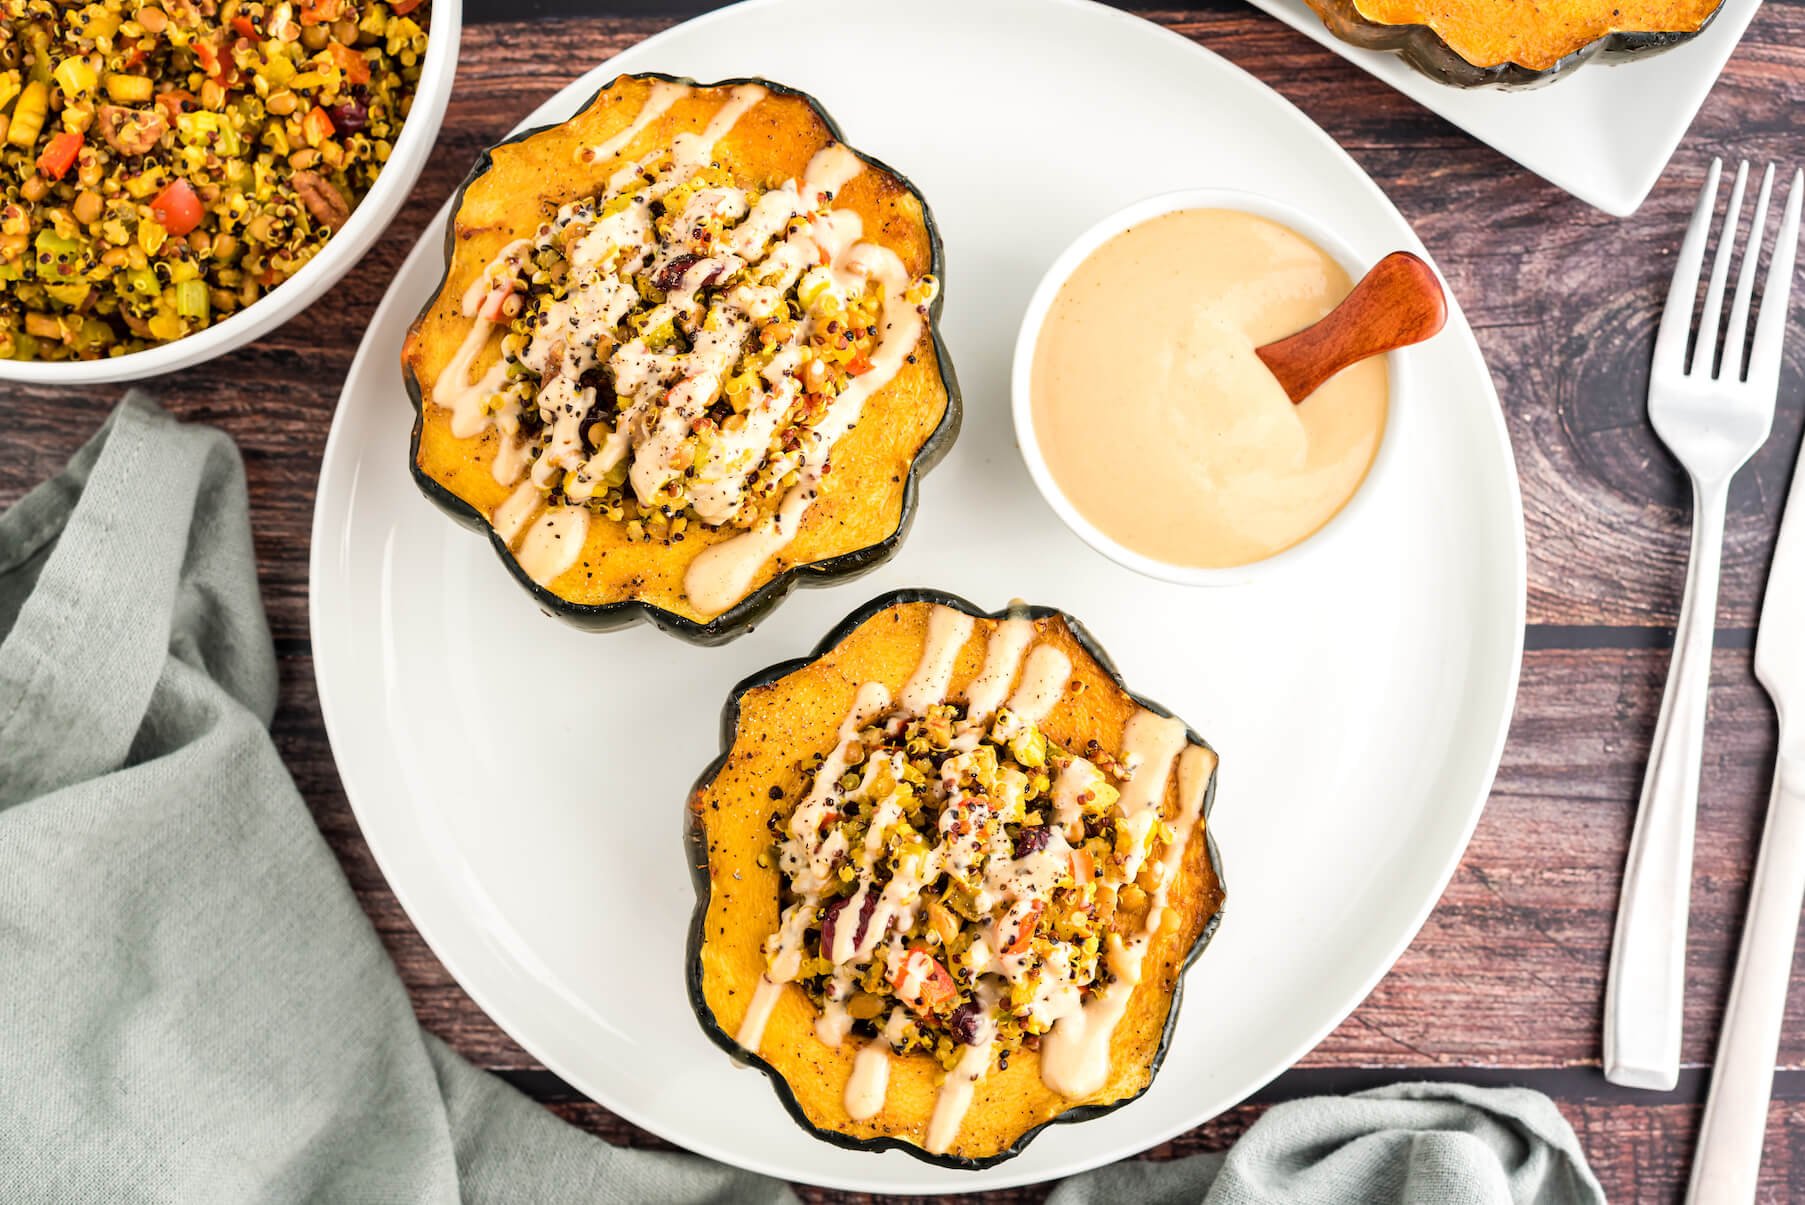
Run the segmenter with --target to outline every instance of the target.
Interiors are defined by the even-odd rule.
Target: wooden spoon
[[[1374,265],[1337,307],[1316,323],[1291,336],[1255,349],[1257,354],[1278,379],[1293,403],[1301,402],[1338,371],[1365,358],[1425,340],[1444,327],[1447,312],[1445,296],[1433,269],[1409,252],[1393,252]]]

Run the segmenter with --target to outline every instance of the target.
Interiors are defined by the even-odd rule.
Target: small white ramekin
[[[432,0],[430,35],[411,109],[385,166],[344,225],[297,273],[248,307],[199,332],[174,341],[112,358],[55,362],[0,359],[0,380],[63,385],[139,380],[195,365],[232,351],[297,316],[335,284],[362,258],[399,211],[424,167],[434,145],[451,94],[461,33],[461,0]]]
[[[1198,209],[1234,209],[1279,222],[1309,239],[1339,263],[1357,281],[1380,255],[1366,261],[1323,221],[1292,206],[1258,194],[1228,189],[1199,189],[1165,193],[1142,200],[1104,218],[1075,239],[1051,264],[1029,301],[1016,341],[1011,380],[1013,419],[1017,443],[1030,474],[1043,497],[1062,521],[1095,550],[1121,565],[1152,578],[1184,585],[1207,586],[1242,585],[1300,560],[1351,524],[1388,464],[1400,401],[1409,390],[1398,352],[1388,353],[1388,399],[1386,424],[1371,466],[1350,499],[1316,531],[1288,548],[1263,559],[1234,567],[1204,568],[1171,564],[1128,548],[1093,525],[1066,497],[1046,463],[1033,425],[1032,376],[1035,349],[1048,312],[1063,284],[1089,255],[1114,236],[1146,220],[1176,211]]]

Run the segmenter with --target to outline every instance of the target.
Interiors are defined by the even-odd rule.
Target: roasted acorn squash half
[[[1395,52],[1420,73],[1453,86],[1519,89],[1540,86],[1564,77],[1588,61],[1607,62],[1645,57],[1697,37],[1715,16],[1724,0],[1536,0],[1532,3],[1505,3],[1500,0],[1457,0],[1453,3],[1430,3],[1425,0],[1306,0],[1333,33],[1345,41],[1370,49]]]
[[[1056,610],[1019,604],[993,614],[939,592],[901,591],[877,598],[836,626],[808,657],[776,665],[736,686],[722,715],[722,754],[704,771],[690,798],[689,835],[698,900],[688,950],[689,995],[705,1032],[729,1054],[762,1068],[797,1121],[817,1137],[852,1150],[898,1149],[941,1166],[980,1169],[1014,1156],[1048,1123],[1089,1120],[1141,1095],[1156,1072],[1176,1023],[1182,975],[1217,928],[1226,891],[1206,819],[1214,793],[1216,754],[1180,721],[1128,690],[1108,658],[1078,622]]]
[[[942,245],[925,201],[901,175],[844,145],[833,122],[810,96],[764,80],[734,80],[708,85],[662,75],[619,76],[569,121],[519,134],[484,152],[456,196],[445,239],[446,276],[406,336],[401,367],[416,411],[410,465],[420,489],[456,519],[489,536],[499,556],[544,610],[592,631],[644,619],[693,642],[716,643],[745,631],[797,583],[826,584],[870,569],[896,551],[915,512],[919,476],[948,450],[961,421],[957,383],[938,333]]]

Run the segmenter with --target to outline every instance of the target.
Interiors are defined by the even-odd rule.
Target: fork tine
[[[1656,339],[1653,358],[1654,370],[1680,374],[1684,372],[1684,351],[1691,324],[1691,313],[1697,293],[1698,280],[1721,173],[1721,159],[1714,157],[1688,229],[1675,260],[1674,273]]]
[[[1724,225],[1719,237],[1701,317],[1700,327],[1690,360],[1688,372],[1710,376],[1717,361],[1717,339],[1721,320],[1723,297],[1731,259],[1734,253],[1748,172],[1748,161],[1742,160],[1738,167],[1725,217]]]
[[[1805,187],[1805,170],[1796,170],[1791,182],[1785,214],[1766,277],[1750,360],[1749,382],[1764,384],[1768,397],[1777,393],[1781,364],[1782,341],[1788,324],[1792,282],[1801,218],[1801,202]]]
[[[1740,270],[1728,326],[1725,333],[1724,352],[1717,379],[1729,382],[1740,382],[1746,360],[1747,325],[1754,284],[1764,242],[1767,216],[1775,171],[1771,162],[1765,170]]]

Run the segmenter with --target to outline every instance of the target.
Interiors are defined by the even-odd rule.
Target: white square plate
[[[1693,40],[1644,60],[1613,63],[1594,62],[1545,87],[1530,90],[1464,89],[1442,84],[1419,73],[1395,54],[1356,47],[1337,38],[1302,0],[1250,0],[1254,4],[1568,192],[1615,216],[1629,216],[1641,205],[1668,162],[1753,17],[1760,0],[1729,0],[1706,31]]]

